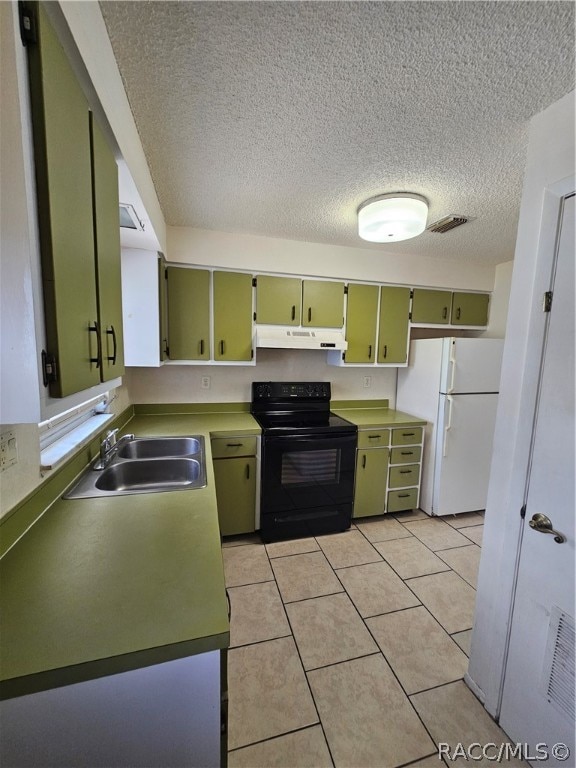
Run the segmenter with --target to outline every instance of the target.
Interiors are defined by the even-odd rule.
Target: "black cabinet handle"
[[[224,355],[225,348],[225,344],[224,340],[221,340],[220,343],[220,354],[223,355]]]
[[[382,437],[382,435],[378,434],[376,435],[368,435],[368,439],[381,439]]]
[[[97,354],[96,358],[90,358],[90,362],[96,364],[96,368],[99,368],[101,366],[102,356],[102,348],[101,337],[99,329],[98,321],[95,320],[93,325],[89,326],[88,330],[91,332],[96,333],[97,345]]]
[[[442,319],[447,319],[448,313],[448,308],[446,305],[443,309],[442,315]]]
[[[407,456],[413,455],[413,451],[402,451],[400,455]]]
[[[372,345],[369,345],[369,348],[368,359],[371,359],[372,357]]]
[[[402,436],[405,437],[410,437],[415,436],[415,433],[402,433]]]
[[[204,353],[204,341],[202,338],[199,343],[199,351],[200,355],[203,355]]]
[[[364,454],[362,460],[362,468],[364,469],[366,466],[366,454]]]
[[[400,474],[412,474],[412,470],[400,470]]]
[[[226,443],[227,447],[242,447],[243,445],[243,443]]]
[[[386,358],[387,356],[387,345],[384,345],[383,350],[383,357]]]
[[[308,309],[308,322],[311,322],[312,313],[312,309],[310,306]]]
[[[247,480],[250,479],[250,466],[248,463],[246,466],[246,478]]]
[[[461,316],[461,309],[462,308],[458,307],[456,313],[456,319],[459,320]]]
[[[407,493],[404,494],[398,494],[398,498],[407,498],[411,495]]]
[[[293,320],[295,320],[296,314],[296,306],[294,305],[292,305],[291,318]]]
[[[113,352],[111,358],[109,355],[106,359],[114,365],[115,365],[117,360],[117,339],[115,330],[113,324],[109,327],[111,328],[106,330],[107,335],[112,335],[113,347]]]

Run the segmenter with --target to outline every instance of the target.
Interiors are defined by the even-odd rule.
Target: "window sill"
[[[40,471],[52,470],[56,468],[75,453],[79,449],[91,441],[96,433],[100,431],[105,425],[115,418],[115,414],[96,414],[42,451],[40,455]]]

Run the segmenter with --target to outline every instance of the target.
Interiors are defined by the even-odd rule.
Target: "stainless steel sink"
[[[64,494],[64,498],[89,498],[195,489],[206,486],[206,468],[203,436],[189,437],[136,438],[122,446],[105,469],[95,469],[96,462],[86,469],[72,488]]]
[[[121,450],[117,454],[119,458],[130,459],[143,459],[169,457],[193,456],[203,452],[203,442],[199,438],[191,437],[160,437],[158,438],[136,438],[125,444]]]
[[[194,486],[198,487],[198,483],[205,484],[205,478],[202,478],[201,466],[198,460],[187,458],[167,458],[163,459],[145,459],[116,463],[99,473],[95,485],[98,490],[103,491],[129,493],[139,493],[153,491],[163,491]]]

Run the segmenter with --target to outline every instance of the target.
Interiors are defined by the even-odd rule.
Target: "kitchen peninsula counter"
[[[260,434],[258,425],[247,412],[135,414],[118,434],[133,432],[137,437],[156,436],[204,435],[207,481],[206,488],[83,499],[62,499],[61,493],[0,562],[2,589],[0,593],[3,627],[1,646],[2,672],[2,699],[85,681],[229,646],[229,627],[210,440],[211,435]]]

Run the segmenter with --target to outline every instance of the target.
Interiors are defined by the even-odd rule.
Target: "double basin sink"
[[[95,462],[86,469],[76,484],[64,494],[64,498],[88,498],[202,488],[206,486],[206,466],[203,436],[183,437],[133,438],[123,442],[112,454],[112,458],[103,469],[97,469],[99,462]]]

